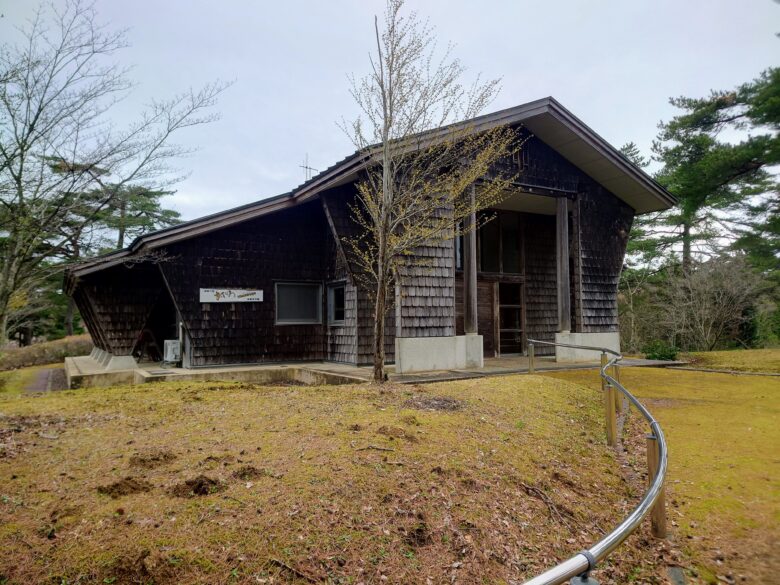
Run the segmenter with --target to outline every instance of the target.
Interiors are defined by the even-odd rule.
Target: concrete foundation
[[[68,387],[73,388],[92,386],[106,386],[133,382],[133,372],[138,364],[132,356],[117,356],[95,347],[89,356],[82,356],[75,358],[65,358],[65,370]]]
[[[620,338],[618,332],[595,333],[583,333],[566,332],[554,334],[556,343],[563,343],[575,345],[582,345],[596,347],[604,347],[619,352],[620,350]],[[570,348],[556,346],[556,362],[566,363],[587,362],[599,361],[600,357],[600,352]]]
[[[395,338],[395,372],[401,374],[413,372],[475,368],[480,368],[484,367],[483,348],[483,336],[474,334],[468,335],[444,337]]]
[[[255,384],[274,384],[296,382],[308,385],[352,384],[365,382],[365,378],[353,375],[354,368],[338,365],[312,364],[307,366],[285,365],[263,365],[191,370],[179,368],[161,369],[157,366],[149,367],[137,367],[119,370],[111,370],[104,368],[94,355],[65,358],[65,370],[68,387],[72,389],[144,384],[152,382],[181,381],[247,382]]]

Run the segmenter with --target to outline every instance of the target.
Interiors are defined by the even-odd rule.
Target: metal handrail
[[[595,351],[615,356],[601,367],[600,376],[611,386],[618,389],[639,411],[647,421],[657,442],[658,454],[658,466],[651,484],[641,501],[629,516],[624,519],[612,532],[588,549],[579,553],[539,575],[525,582],[524,585],[558,585],[580,575],[589,573],[599,561],[603,560],[621,544],[628,536],[632,534],[652,509],[663,489],[667,468],[668,453],[664,434],[659,424],[645,406],[618,381],[607,373],[608,369],[618,363],[622,358],[621,354],[610,349],[559,343],[528,339],[529,343]]]

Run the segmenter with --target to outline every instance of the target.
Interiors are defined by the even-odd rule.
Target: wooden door
[[[500,355],[518,355],[524,353],[525,349],[524,337],[525,333],[524,312],[524,292],[522,282],[498,282],[498,309],[497,313],[498,337],[498,350]]]
[[[477,306],[477,331],[483,338],[484,357],[488,358],[498,356],[498,331],[496,317],[498,304],[497,295],[497,283],[493,280],[478,278],[477,289]],[[462,275],[458,274],[456,278],[455,295],[456,335],[464,335],[464,291]]]

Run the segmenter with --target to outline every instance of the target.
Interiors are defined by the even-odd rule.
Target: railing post
[[[615,409],[617,414],[622,413],[623,407],[623,397],[622,393],[616,388],[614,388],[613,391],[615,402]],[[620,378],[619,367],[617,363],[613,365],[612,377],[618,382],[620,382]]]
[[[665,499],[665,488],[662,487],[651,511],[651,531],[653,536],[660,539],[666,538],[667,534],[666,526]],[[651,485],[657,473],[659,464],[659,448],[656,436],[651,434],[647,436],[648,485]]]
[[[607,356],[605,352],[601,352],[601,368],[600,372],[602,383],[602,388],[604,397],[607,444],[613,447],[617,446],[617,423],[615,405],[615,400],[614,396],[615,390],[606,380],[602,373],[607,364]]]
[[[534,343],[528,342],[528,374],[534,374],[535,370],[535,350]]]

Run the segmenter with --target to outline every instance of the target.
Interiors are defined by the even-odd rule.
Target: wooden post
[[[615,409],[618,414],[622,413],[623,407],[623,393],[618,390],[617,388],[613,388],[614,397],[615,401]],[[619,366],[615,363],[612,369],[612,377],[618,382],[620,382]]]
[[[533,375],[535,371],[535,349],[534,344],[529,342],[528,345],[528,358],[529,362],[528,373]]]
[[[558,311],[558,331],[568,333],[571,329],[571,302],[569,256],[568,219],[568,199],[564,197],[559,197],[556,203],[556,244]]]
[[[473,210],[466,220],[464,238],[464,261],[463,265],[464,271],[464,333],[469,334],[477,334],[477,267],[476,214]],[[471,207],[475,206],[475,187],[472,183],[469,194]]]
[[[615,390],[609,385],[604,377],[601,377],[605,408],[605,417],[607,444],[613,447],[617,446],[617,424],[614,394]],[[608,362],[606,353],[602,352],[601,357],[601,366],[600,373]]]
[[[651,512],[651,531],[654,537],[662,539],[667,537],[665,503],[665,488],[662,488]],[[659,462],[659,448],[657,438],[653,435],[647,435],[647,452],[648,474],[648,486],[652,483],[658,470]]]

